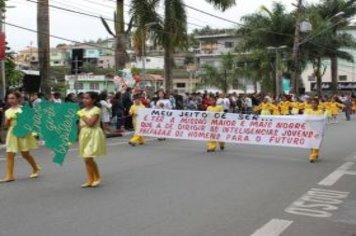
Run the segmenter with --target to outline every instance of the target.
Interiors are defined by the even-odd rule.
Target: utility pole
[[[276,78],[274,79],[276,79],[275,84],[276,82],[276,93],[275,91],[276,99],[280,100],[279,99],[280,95],[280,80],[278,71],[279,63],[279,57],[278,48],[276,48],[276,65],[275,74]]]
[[[1,86],[0,97],[1,99],[5,99],[6,93],[6,89],[5,72],[5,58],[3,58],[0,63],[0,78]],[[1,34],[4,34],[3,19],[3,9],[0,9],[0,30]],[[5,37],[4,39],[4,45],[5,43]],[[4,47],[6,47],[5,44]],[[4,50],[6,50],[5,48]]]
[[[293,72],[292,81],[293,91],[294,95],[299,93],[299,89],[300,71],[299,54],[300,56],[300,30],[301,22],[302,4],[302,0],[298,0],[297,9],[296,22],[294,39],[294,43],[292,56],[293,64]]]

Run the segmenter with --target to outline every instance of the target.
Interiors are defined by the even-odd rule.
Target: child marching
[[[216,98],[214,97],[213,96],[211,100],[212,102],[212,103],[207,109],[208,112],[216,112],[214,113],[220,112],[224,112],[224,107],[216,104]],[[218,144],[218,142],[214,141],[209,141],[207,145],[207,152],[215,152],[217,148]],[[224,150],[225,148],[225,143],[223,142],[219,142],[220,150]]]
[[[37,149],[37,142],[35,138],[30,134],[26,136],[21,138],[17,137],[13,134],[13,130],[16,124],[17,115],[22,112],[22,107],[20,103],[22,98],[20,93],[14,92],[8,95],[7,99],[8,103],[11,107],[5,112],[5,125],[8,129],[6,140],[6,175],[4,179],[0,180],[0,184],[1,183],[11,182],[15,180],[14,174],[14,170],[15,158],[16,154],[20,152],[23,158],[31,165],[32,171],[30,178],[36,178],[39,176],[40,168],[33,156],[30,153],[31,150]]]
[[[100,185],[101,181],[101,177],[95,158],[106,155],[106,142],[104,133],[100,125],[101,115],[101,110],[98,105],[99,101],[99,95],[94,92],[89,92],[84,95],[83,102],[84,108],[77,113],[80,119],[79,149],[80,155],[84,160],[85,165],[87,173],[87,180],[82,186],[83,188],[92,187],[96,187]]]
[[[315,99],[312,99],[310,104],[311,106],[311,108],[305,109],[304,114],[305,115],[316,116],[320,116],[324,115],[324,112],[321,108],[320,110],[319,101],[317,98],[313,98]],[[314,163],[319,157],[319,149],[311,149],[311,152],[309,157],[309,161],[312,163]]]
[[[146,107],[142,104],[142,98],[139,94],[135,94],[133,98],[134,99],[134,103],[131,107],[129,111],[129,113],[132,118],[133,126],[135,131],[137,131],[137,118],[138,112],[141,108],[142,109]],[[129,144],[133,146],[139,145],[143,145],[144,143],[144,137],[136,134],[135,133],[131,139],[130,138]]]

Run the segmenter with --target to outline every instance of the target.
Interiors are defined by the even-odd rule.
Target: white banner
[[[302,148],[320,148],[323,138],[326,121],[326,117],[322,116],[270,116],[248,115],[228,113],[220,113],[193,111],[163,110],[158,109],[140,109],[138,113],[136,134],[146,136],[165,138],[190,140],[213,141],[232,143],[262,145],[291,147]]]

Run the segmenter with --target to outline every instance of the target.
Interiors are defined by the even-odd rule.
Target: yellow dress
[[[142,104],[138,105],[133,104],[130,109],[129,112],[129,113],[132,117],[132,121],[135,132],[137,128],[137,116],[139,109],[142,109],[146,107]],[[133,144],[144,144],[144,137],[136,134],[134,134],[130,140],[130,143]]]
[[[291,114],[294,115],[298,115],[301,110],[303,110],[304,106],[304,103],[300,102],[292,102],[291,105],[292,111],[291,109]]]
[[[80,157],[85,158],[94,158],[106,155],[106,139],[103,131],[100,125],[100,116],[96,123],[93,127],[89,127],[81,118],[80,121],[80,126],[79,143],[79,147]],[[89,118],[97,115],[101,116],[101,109],[95,106],[89,110],[85,109],[85,108],[80,111],[84,114],[84,116]]]
[[[207,109],[208,112],[224,112],[224,110],[223,106],[217,105],[215,106],[209,106]],[[209,141],[207,145],[208,152],[209,151],[215,151],[218,145],[218,142],[214,141]],[[223,150],[225,147],[225,143],[223,142],[219,142],[220,149]]]
[[[11,123],[7,133],[6,142],[6,152],[14,153],[21,152],[26,152],[38,148],[38,145],[36,139],[30,134],[23,138],[16,137],[13,133],[13,130],[16,125],[16,113],[21,113],[22,111],[21,107],[17,107],[19,108],[11,108],[7,110],[6,109],[5,115],[6,119],[11,120]]]
[[[259,112],[260,110],[260,113],[262,116],[271,115],[271,103],[265,103],[263,102],[253,110],[256,112]]]
[[[281,115],[289,115],[290,106],[291,106],[290,102],[288,101],[282,101],[279,103],[280,111]]]
[[[279,106],[275,104],[271,104],[270,109],[271,107],[272,113],[272,115],[275,116],[279,116],[280,114],[280,107]]]
[[[326,113],[322,110],[318,108],[318,110],[314,110],[311,108],[309,108],[304,111],[304,115],[317,116],[325,115],[323,114]],[[319,157],[319,149],[311,149],[310,155],[309,158],[310,161],[316,161]]]

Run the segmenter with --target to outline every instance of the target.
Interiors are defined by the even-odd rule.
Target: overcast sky
[[[99,19],[91,17],[76,14],[52,8],[50,11],[51,29],[51,34],[73,40],[79,41],[109,37],[109,36]],[[237,0],[236,6],[223,13],[216,10],[203,0],[186,0],[185,3],[207,12],[235,21],[239,22],[241,16],[258,11],[260,5],[272,6],[273,0]],[[90,14],[100,15],[113,19],[114,4],[114,0],[49,0],[50,4]],[[14,6],[7,10],[6,17],[6,21],[9,23],[36,30],[36,3],[25,0],[8,0],[8,6]],[[36,46],[36,34],[12,27],[13,26],[6,25],[7,40],[11,48],[15,50],[19,50],[31,45]],[[188,14],[189,30],[207,25],[217,28],[235,27],[234,24],[223,21],[192,10],[188,9]],[[286,5],[288,10],[293,10],[292,2],[296,4],[297,0],[283,0],[282,2]],[[51,39],[51,47],[55,47],[59,43],[70,43],[62,40]],[[310,0],[307,2],[315,2],[318,0]],[[128,7],[124,10],[128,12]],[[163,8],[159,9],[162,13]],[[129,4],[129,0],[125,1]]]

